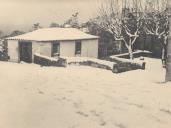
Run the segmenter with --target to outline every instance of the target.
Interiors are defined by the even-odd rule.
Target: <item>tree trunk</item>
[[[166,63],[167,59],[166,61],[167,57],[167,47],[168,43],[167,40],[168,36],[164,36],[163,39],[164,40],[160,42],[162,42],[162,58],[161,56],[163,68],[166,68]]]
[[[168,5],[167,10],[168,8],[169,20],[169,24],[170,22],[169,27],[169,34],[168,38],[167,53],[166,68],[166,75],[165,80],[166,82],[171,81],[171,0],[168,0],[168,4],[166,5]]]
[[[166,79],[165,77],[166,82],[171,81],[171,39],[169,34],[169,41],[167,47],[167,54],[166,67]]]
[[[167,55],[167,45],[165,45],[164,47],[163,45],[162,54],[162,58],[161,56],[163,68],[166,68]]]
[[[131,45],[130,47],[129,45],[128,50],[130,59],[133,60],[133,53]]]

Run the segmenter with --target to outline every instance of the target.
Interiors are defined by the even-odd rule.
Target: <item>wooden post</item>
[[[166,82],[171,81],[171,0],[168,0],[167,7],[168,12],[169,16],[169,34],[168,41],[167,50],[167,54],[166,69],[166,79],[165,77]]]

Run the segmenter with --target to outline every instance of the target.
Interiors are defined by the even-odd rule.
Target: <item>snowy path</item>
[[[171,128],[171,82],[166,85],[162,83],[164,80],[164,70],[162,69],[160,60],[151,59],[145,58],[148,60],[147,67],[147,71],[139,70],[118,74],[114,74],[110,71],[88,67],[70,67],[64,68],[46,67],[42,67],[32,64],[19,64],[0,62],[0,128]]]

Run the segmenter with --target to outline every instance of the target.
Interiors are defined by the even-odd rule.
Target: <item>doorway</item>
[[[28,63],[32,63],[32,42],[19,42],[19,47],[20,61],[23,61]]]

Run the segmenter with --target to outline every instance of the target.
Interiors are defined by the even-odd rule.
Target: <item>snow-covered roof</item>
[[[13,37],[6,38],[9,40],[19,40],[36,41],[55,41],[60,40],[58,41],[69,40],[74,40],[91,39],[97,39],[100,37],[88,34],[85,33],[77,29],[73,28],[43,28],[41,29],[36,30],[32,32],[31,32],[21,35]]]

